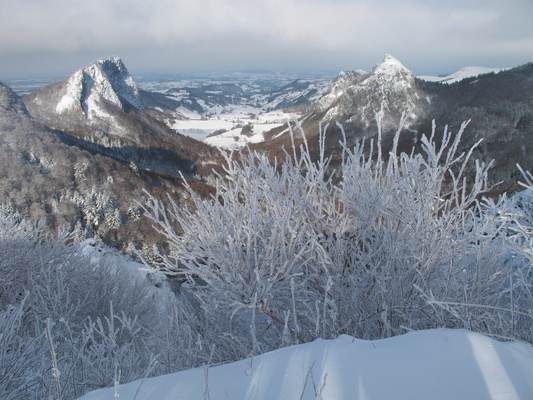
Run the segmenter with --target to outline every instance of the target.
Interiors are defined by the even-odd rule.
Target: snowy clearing
[[[224,148],[242,147],[247,143],[255,143],[263,141],[263,133],[282,125],[288,121],[297,118],[297,114],[276,111],[258,114],[254,114],[255,109],[250,110],[239,110],[229,113],[224,113],[208,119],[198,119],[178,120],[173,123],[171,127],[173,130],[213,146]],[[241,134],[242,128],[247,125],[251,125],[251,130],[248,135]],[[209,135],[218,130],[223,130],[226,132],[213,136]]]
[[[369,341],[358,340],[344,334],[335,340],[319,340],[309,343],[285,348],[248,359],[225,365],[196,369],[121,385],[117,388],[109,388],[95,391],[83,396],[83,400],[111,399],[117,394],[123,399],[149,400],[238,399],[318,399],[329,400],[352,399],[447,399],[533,399],[533,349],[530,345],[516,342],[499,342],[480,334],[462,330],[449,330],[443,329],[414,332],[388,339]]]

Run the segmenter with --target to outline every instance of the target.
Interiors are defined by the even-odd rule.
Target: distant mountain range
[[[341,123],[349,146],[362,138],[375,138],[377,134],[377,115],[382,128],[385,151],[403,115],[405,132],[399,144],[401,150],[409,150],[419,144],[422,134],[430,134],[433,119],[441,132],[446,124],[455,132],[463,120],[472,119],[462,140],[464,149],[483,138],[473,156],[484,161],[496,160],[491,180],[495,183],[503,180],[500,190],[513,189],[519,176],[515,166],[518,162],[524,169],[533,171],[533,63],[509,69],[488,70],[477,68],[466,68],[447,77],[417,77],[397,59],[388,55],[370,71],[355,70],[341,73],[333,78],[298,78],[264,73],[234,76],[230,79],[146,82],[139,86],[119,57],[99,60],[76,71],[65,80],[45,85],[20,98],[6,85],[0,83],[0,188],[0,205],[19,215],[32,218],[46,218],[49,228],[54,230],[64,224],[75,227],[80,236],[94,236],[123,250],[136,241],[149,247],[158,243],[158,237],[138,219],[139,210],[135,200],[142,200],[145,190],[165,200],[165,192],[172,192],[184,204],[181,175],[205,195],[212,193],[213,169],[221,169],[218,149],[171,129],[175,120],[219,118],[227,112],[239,112],[258,122],[257,115],[271,110],[288,111],[298,115],[310,145],[316,149],[318,126],[327,126],[327,152],[332,155],[331,169],[335,168],[342,133],[336,123]],[[281,123],[249,147],[280,158],[292,144],[287,127]],[[239,128],[239,134],[251,136],[253,124]]]

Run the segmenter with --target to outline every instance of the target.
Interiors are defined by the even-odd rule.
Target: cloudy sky
[[[3,0],[0,15],[0,79],[68,76],[77,69],[99,58],[115,55],[122,57],[131,73],[215,71],[260,69],[281,70],[300,69],[337,71],[359,69],[368,70],[389,52],[417,74],[436,74],[453,72],[465,66],[505,67],[533,62],[533,0],[149,0],[94,0],[86,1],[58,0]]]

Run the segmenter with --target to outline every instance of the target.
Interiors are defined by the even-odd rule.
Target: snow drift
[[[135,382],[89,393],[80,399],[86,400],[112,399],[116,392],[122,399],[148,400],[239,399],[321,399],[326,400],[359,399],[530,399],[533,395],[533,348],[529,345],[516,342],[502,343],[485,336],[467,331],[442,329],[415,332],[387,339],[370,341],[358,340],[346,335],[333,340],[317,340],[311,343],[292,346],[252,358],[221,366],[201,368]]]

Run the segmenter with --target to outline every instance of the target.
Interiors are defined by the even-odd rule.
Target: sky
[[[189,0],[93,0],[89,1],[55,0],[0,0],[0,80],[19,78],[54,77],[63,78],[97,59],[113,55],[120,56],[133,75],[149,72],[172,73],[194,73],[264,69],[274,71],[303,70],[326,70],[335,73],[343,70],[370,69],[387,54],[393,55],[416,74],[450,74],[465,66],[512,67],[533,61],[533,0]]]

